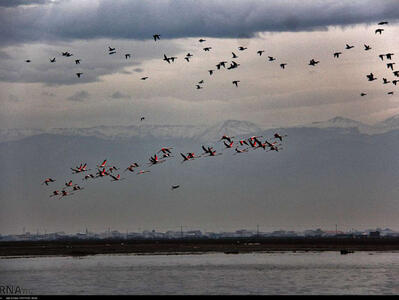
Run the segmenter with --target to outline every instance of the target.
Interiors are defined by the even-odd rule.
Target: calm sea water
[[[223,295],[230,294],[288,294],[292,295],[311,294],[399,294],[399,252],[358,252],[342,256],[337,252],[280,252],[276,253],[226,254],[221,253],[193,255],[98,255],[79,258],[65,257],[47,257],[0,259],[0,285],[14,285],[28,290],[33,294],[77,294],[81,295],[104,294],[137,294],[141,295],[148,294],[162,295],[179,294]]]

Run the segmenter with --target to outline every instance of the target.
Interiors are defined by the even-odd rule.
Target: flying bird
[[[396,63],[387,63],[387,68],[393,70],[393,65]]]
[[[51,59],[50,60],[51,64],[52,63],[56,62],[56,58],[55,57]]]
[[[233,51],[232,54],[233,55],[232,58],[238,58],[238,57]]]
[[[379,25],[385,25],[389,23],[386,21],[382,21],[377,24]]]
[[[171,190],[172,190],[176,189],[180,187],[180,185],[173,185],[171,186]]]
[[[395,93],[392,91],[387,93],[389,95],[393,95]]]
[[[387,59],[391,60],[392,59],[392,55],[394,55],[394,53],[387,53],[386,56]]]
[[[269,61],[273,61],[277,59],[271,56],[268,56]]]
[[[343,53],[341,52],[335,52],[334,55],[335,58],[339,58],[339,55]]]
[[[115,48],[113,48],[109,46],[108,45],[109,51],[110,52],[115,51]]]
[[[154,34],[153,37],[154,41],[160,40],[160,34]]]
[[[320,62],[318,61],[313,60],[315,59],[311,59],[309,63],[309,65],[314,66]]]
[[[368,81],[372,81],[377,79],[378,78],[374,77],[373,73],[371,73],[368,75],[365,76],[368,78]]]
[[[363,50],[367,51],[373,49],[368,45],[364,44],[365,49]]]
[[[353,46],[349,46],[351,45],[346,44],[346,48],[344,49],[351,49],[355,47]]]
[[[208,70],[209,74],[212,75],[214,71],[215,70]]]
[[[364,96],[368,94],[362,92],[360,95],[363,97]]]
[[[263,53],[264,51],[265,53],[265,50],[261,50],[257,51],[257,53],[260,57]]]
[[[384,30],[385,29],[378,28],[380,29],[376,29],[375,32],[375,34],[379,33],[381,35]]]
[[[32,61],[28,59],[29,60],[25,60],[26,63],[30,63]]]
[[[80,64],[81,59],[77,59],[76,61],[75,59],[75,64]]]
[[[128,53],[126,54],[125,55],[126,60],[127,59],[131,57],[132,56]]]
[[[81,72],[77,73],[76,74],[79,79],[83,73]]]
[[[206,40],[201,38],[202,39],[199,39],[200,44],[201,43],[206,41]]]
[[[283,69],[285,69],[285,67],[287,64],[288,63],[284,63],[280,64],[280,67]]]
[[[146,76],[147,77],[142,77],[141,80],[145,80],[149,78]]]
[[[237,48],[241,51],[243,51],[247,49],[247,47],[246,47],[241,46]]]
[[[235,87],[238,87],[238,83],[241,81],[238,80],[236,80],[231,82],[235,85],[237,86]]]
[[[385,78],[383,78],[383,84],[386,84],[391,82],[389,81]]]
[[[211,47],[206,47],[202,49],[205,51],[209,51],[213,48]]]
[[[51,178],[46,178],[42,184],[44,184],[48,185],[48,183],[57,181]]]

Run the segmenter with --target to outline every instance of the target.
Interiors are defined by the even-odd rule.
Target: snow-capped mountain
[[[194,139],[204,141],[213,141],[219,139],[222,135],[237,136],[243,136],[251,134],[256,134],[266,129],[252,122],[235,120],[226,120],[211,126],[207,125],[161,125],[147,124],[123,126],[99,126],[84,128],[63,128],[41,129],[0,129],[0,142],[19,140],[28,137],[43,134],[53,134],[67,136],[97,137],[106,140],[124,140],[136,137],[143,138],[178,139]],[[329,128],[341,128],[343,133],[356,129],[361,133],[370,135],[383,133],[399,129],[399,114],[373,125],[368,125],[361,122],[339,116],[325,121],[314,122],[307,124],[295,126],[290,128],[318,128],[322,129]]]

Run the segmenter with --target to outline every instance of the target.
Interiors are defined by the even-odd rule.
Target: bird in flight
[[[273,61],[277,59],[271,56],[268,56],[269,61]]]
[[[372,81],[377,79],[378,78],[374,77],[373,73],[371,73],[368,75],[365,76],[368,78],[368,81]]]
[[[196,89],[202,89],[204,87],[201,87],[198,83],[196,86]]]
[[[261,50],[257,51],[257,53],[260,57],[263,53],[264,51],[265,53],[265,50]]]
[[[314,66],[320,62],[318,61],[313,60],[315,59],[311,59],[309,63],[309,65]]]
[[[385,54],[387,59],[391,60],[392,59],[392,55],[394,55],[394,53],[389,53]]]
[[[360,95],[362,96],[362,97],[367,95],[367,94],[362,92]]]
[[[201,43],[206,41],[206,40],[201,38],[202,39],[199,39],[200,44]]]
[[[232,58],[238,58],[238,57],[233,51],[232,54],[233,55]]]
[[[241,51],[243,51],[247,49],[247,47],[246,47],[241,46],[237,48]]]
[[[154,34],[153,37],[154,41],[160,40],[160,34]]]
[[[42,184],[44,184],[48,185],[49,182],[53,182],[57,181],[51,178],[46,178]]]
[[[213,48],[211,47],[206,47],[202,49],[205,51],[209,51]]]
[[[384,59],[385,54],[384,56],[384,54],[380,54],[379,57],[383,62]]]
[[[146,76],[147,77],[142,77],[141,80],[145,80],[149,78]]]
[[[212,75],[214,71],[215,70],[208,70],[209,74]]]
[[[113,48],[109,46],[108,45],[109,51],[110,52],[115,51],[115,48]]]
[[[75,64],[80,64],[81,59],[77,59],[76,61],[75,59]]]
[[[334,55],[335,58],[339,58],[339,55],[343,53],[341,52],[335,52]]]
[[[131,57],[132,56],[128,53],[126,54],[125,55],[126,60],[127,59]]]
[[[349,46],[351,45],[346,44],[346,48],[344,49],[351,49],[355,47],[353,46]]]
[[[388,78],[383,78],[383,84],[387,84],[391,82],[386,79]]]
[[[380,29],[376,29],[375,32],[375,34],[379,33],[381,35],[384,30],[385,29],[378,28]]]
[[[365,49],[363,50],[367,51],[373,49],[368,45],[364,44]]]
[[[241,81],[238,80],[236,80],[231,82],[235,85],[237,86],[235,87],[238,87],[238,83]]]
[[[25,60],[25,62],[30,63],[32,61],[28,59],[29,60]]]
[[[285,67],[287,64],[288,63],[284,63],[280,64],[280,67],[283,69],[285,69]]]
[[[145,119],[145,117],[141,117],[140,120],[140,121],[144,121]]]
[[[379,25],[385,25],[389,23],[386,21],[382,21],[377,24]]]
[[[395,93],[392,91],[387,93],[389,95],[393,95]]]
[[[180,185],[173,185],[171,186],[171,190],[172,190],[176,189],[180,187]]]
[[[387,68],[393,70],[393,65],[396,63],[387,63]]]
[[[51,64],[52,63],[56,62],[56,58],[55,57],[52,59],[50,59]]]
[[[79,79],[83,73],[82,72],[79,72],[77,73],[76,74]]]

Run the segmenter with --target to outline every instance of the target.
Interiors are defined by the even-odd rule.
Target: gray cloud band
[[[216,37],[239,38],[243,36],[250,37],[258,32],[269,31],[311,31],[329,26],[344,26],[363,23],[372,23],[383,20],[394,22],[399,18],[399,2],[395,0],[377,1],[373,0],[341,1],[334,0],[318,1],[300,1],[296,0],[268,1],[253,0],[243,1],[234,0],[230,1],[218,0],[181,0],[167,1],[163,0],[145,1],[138,0],[126,1],[99,0],[101,1],[65,1],[59,2],[33,1],[41,5],[11,7],[10,1],[4,1],[0,8],[0,18],[2,25],[0,29],[0,46],[31,42],[46,42],[60,40],[107,38],[114,39],[152,39],[153,33],[160,33],[162,39],[205,36]],[[15,3],[27,2],[22,0]]]

